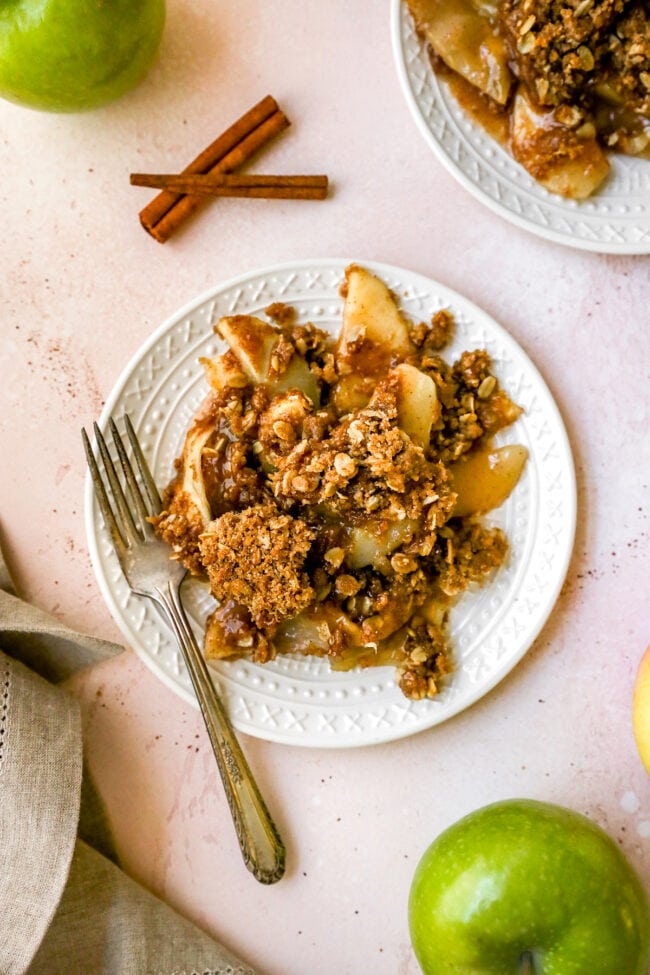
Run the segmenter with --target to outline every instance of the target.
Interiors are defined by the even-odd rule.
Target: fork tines
[[[83,428],[82,435],[86,456],[98,503],[113,542],[119,552],[150,537],[152,530],[147,518],[159,513],[162,507],[160,496],[129,417],[124,414],[124,425],[140,478],[139,482],[114,419],[109,416],[108,425],[116,451],[125,486],[122,485],[105,439],[97,423],[92,424],[101,462],[105,473],[103,478],[86,432]]]

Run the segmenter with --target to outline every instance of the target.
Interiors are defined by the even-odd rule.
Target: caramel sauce
[[[502,146],[507,149],[509,145],[510,129],[510,112],[508,107],[500,105],[465,79],[447,67],[434,53],[430,51],[430,61],[437,76],[444,80],[453,96],[464,111],[494,139]]]
[[[504,148],[508,148],[510,131],[510,113],[508,108],[499,105],[459,75],[450,72],[446,78],[449,89],[459,104],[475,122],[481,126],[488,134]]]
[[[595,113],[595,123],[598,133],[609,146],[609,136],[616,135],[617,142],[608,148],[615,150],[619,149],[624,152],[650,159],[650,119],[644,117],[621,104],[614,104],[604,99],[599,99],[596,104]],[[633,150],[634,143],[646,141],[644,137],[648,137],[648,144],[638,152]]]
[[[261,485],[262,479],[261,474],[248,467],[244,470],[234,467],[232,459],[232,450],[237,450],[237,445],[228,443],[218,452],[204,451],[201,459],[202,477],[212,517],[216,518],[235,507],[245,507],[258,503],[262,496]]]
[[[211,626],[217,629],[223,645],[231,650],[236,649],[240,646],[246,646],[251,643],[256,630],[251,621],[250,615],[246,609],[232,600],[228,600],[224,603],[219,605],[212,615]]]
[[[387,372],[397,361],[391,349],[380,345],[364,337],[357,339],[353,342],[348,344],[344,354],[339,356],[345,369],[349,369],[349,373],[357,377],[371,377],[375,379],[386,374]]]

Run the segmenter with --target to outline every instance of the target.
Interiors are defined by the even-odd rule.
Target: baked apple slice
[[[478,12],[469,0],[406,0],[418,30],[446,65],[500,105],[507,103],[513,82],[513,76],[508,65],[508,52],[504,41],[495,31],[489,19]]]
[[[439,418],[441,410],[434,381],[426,374],[409,363],[400,363],[393,372],[399,379],[397,393],[398,425],[417,445],[425,449],[429,446],[432,425]]]
[[[293,355],[284,368],[275,369],[274,357],[282,340],[282,335],[277,329],[257,317],[244,315],[222,317],[214,329],[228,344],[248,381],[254,385],[266,385],[271,396],[293,389],[298,389],[318,408],[320,400],[318,384],[307,363],[301,356]],[[214,372],[214,381],[218,382],[220,372],[228,372],[222,367]]]
[[[507,445],[500,447],[483,447],[471,451],[451,466],[452,485],[457,497],[452,513],[453,517],[464,517],[490,511],[504,503],[518,482],[528,458],[528,449],[522,445]]]
[[[411,341],[409,323],[398,307],[395,297],[386,284],[365,268],[353,264],[348,267],[343,288],[344,302],[341,331],[335,349],[335,359],[339,379],[332,390],[332,399],[339,416],[365,407],[372,396],[377,379],[384,375],[394,365],[412,355],[415,351]]]
[[[515,95],[512,113],[511,132],[511,147],[514,158],[542,185],[551,192],[570,199],[585,199],[592,195],[608,175],[610,166],[605,154],[597,140],[595,126],[588,123],[573,128],[558,121],[557,113],[559,109],[542,109],[535,106],[520,88]]]

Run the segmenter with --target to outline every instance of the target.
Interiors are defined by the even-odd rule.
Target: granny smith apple
[[[409,903],[410,932],[415,953],[425,975],[634,975],[645,975],[650,943],[650,922],[647,899],[638,877],[613,840],[599,827],[580,814],[558,806],[531,800],[509,800],[481,808],[460,820],[435,839],[418,864],[412,884]]]
[[[98,107],[124,94],[142,78],[153,61],[160,43],[165,17],[165,0],[0,0],[0,96],[33,108],[54,111],[79,111]]]
[[[633,729],[639,755],[646,769],[650,775],[650,647],[648,647],[641,660],[637,672],[634,686],[632,706]]]

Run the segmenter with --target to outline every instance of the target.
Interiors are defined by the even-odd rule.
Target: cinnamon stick
[[[291,124],[271,96],[267,96],[248,111],[196,157],[183,171],[183,175],[215,173],[228,173],[244,164],[271,139]],[[140,213],[140,221],[144,229],[160,243],[165,243],[181,225],[205,200],[206,196],[190,195],[163,190]]]
[[[228,175],[211,173],[182,175],[133,173],[130,177],[131,185],[159,188],[178,193],[197,195],[255,198],[300,199],[326,199],[329,179],[326,175]]]

